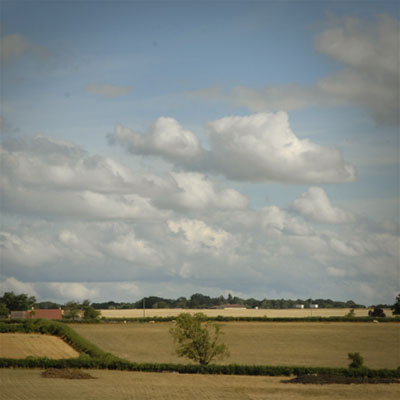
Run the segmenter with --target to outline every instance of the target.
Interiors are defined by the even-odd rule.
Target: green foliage
[[[354,318],[355,316],[355,310],[353,308],[344,316],[347,318]]]
[[[36,304],[36,299],[33,295],[29,297],[27,294],[23,294],[17,295],[12,292],[5,292],[1,298],[0,296],[0,303],[3,303],[9,311],[25,311],[32,308]]]
[[[226,345],[220,342],[220,338],[222,334],[220,325],[207,321],[206,315],[202,313],[197,313],[193,315],[186,313],[182,313],[176,318],[175,326],[169,331],[178,345],[176,351],[179,357],[186,357],[199,363],[205,366],[215,359],[221,359],[230,355]],[[213,330],[213,335],[209,332]]]
[[[8,318],[9,314],[9,310],[5,304],[4,303],[0,303],[0,318]]]
[[[353,353],[348,353],[348,359],[352,362],[349,364],[349,368],[359,368],[363,367],[364,360],[362,356],[357,352]]]
[[[74,301],[71,301],[65,304],[63,318],[73,320],[79,319],[81,310],[81,305],[78,303]]]
[[[386,315],[381,307],[375,306],[372,311],[371,309],[368,313],[369,317],[373,317],[384,318],[386,317]]]
[[[100,317],[100,311],[96,310],[93,306],[90,305],[90,301],[88,300],[84,300],[82,304],[83,316],[84,320],[89,319],[94,320]]]
[[[400,293],[399,293],[396,298],[396,301],[391,308],[393,315],[400,315]]]

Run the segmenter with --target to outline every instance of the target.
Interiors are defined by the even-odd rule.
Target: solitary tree
[[[393,315],[400,315],[400,293],[399,293],[396,298],[396,300],[395,304],[391,307]]]
[[[186,313],[182,313],[177,317],[175,325],[170,331],[177,346],[176,353],[181,357],[186,357],[203,365],[208,365],[213,359],[221,359],[229,356],[229,352],[225,344],[220,342],[220,338],[223,333],[220,325],[207,321],[206,315],[202,313],[197,313],[193,315]]]

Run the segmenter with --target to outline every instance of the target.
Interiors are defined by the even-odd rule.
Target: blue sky
[[[261,1],[213,2],[179,1],[144,2],[6,1],[1,4],[1,80],[2,176],[1,273],[2,291],[30,292],[39,298],[61,301],[76,299],[132,301],[148,294],[175,297],[200,292],[211,295],[232,293],[246,297],[328,297],[343,300],[352,299],[367,304],[392,301],[399,290],[399,159],[398,148],[399,100],[398,96],[399,10],[396,2],[355,1],[351,2]]]

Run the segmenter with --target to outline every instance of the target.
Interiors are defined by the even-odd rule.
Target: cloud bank
[[[259,112],[284,110],[288,111],[313,106],[333,106],[354,105],[364,108],[378,124],[395,126],[399,124],[399,74],[398,61],[400,33],[400,22],[392,16],[386,15],[378,15],[373,22],[352,17],[334,18],[326,29],[315,36],[315,47],[317,51],[327,56],[340,65],[337,72],[323,78],[311,85],[304,85],[293,83],[262,88],[255,88],[244,86],[237,86],[229,93],[225,93],[218,87],[189,92],[191,96],[213,100],[221,99],[239,106],[244,106],[253,111]]]

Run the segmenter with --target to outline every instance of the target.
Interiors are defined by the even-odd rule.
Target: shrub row
[[[54,360],[46,358],[29,357],[25,359],[18,359],[0,358],[0,368],[74,368],[97,369],[105,369],[127,371],[158,372],[174,372],[190,374],[213,374],[236,375],[280,376],[300,375],[309,374],[325,374],[357,377],[382,378],[400,378],[400,369],[386,369],[352,368],[301,367],[291,366],[237,365],[239,364],[219,365],[195,365],[181,364],[159,363],[135,363],[124,360],[116,359],[96,359],[84,357],[73,359]]]

